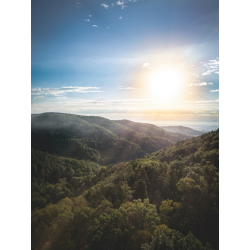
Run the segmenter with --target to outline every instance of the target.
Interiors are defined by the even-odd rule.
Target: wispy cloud
[[[154,68],[153,65],[152,67],[150,63],[143,63],[142,69],[143,68],[150,68],[150,69]]]
[[[31,94],[32,96],[36,96],[36,100],[38,98],[43,98],[44,96],[45,95],[59,96],[63,95],[67,93],[89,93],[104,92],[99,90],[101,88],[99,87],[89,87],[71,86],[64,86],[60,88],[32,88],[31,90]],[[39,96],[43,96],[43,97],[37,97]]]
[[[154,125],[156,121],[162,121],[164,124],[169,118],[177,120],[180,119],[193,120],[200,120],[204,121],[211,120],[218,120],[219,111],[218,108],[219,100],[202,100],[187,102],[178,102],[170,106],[162,107],[162,105],[157,105],[153,99],[97,99],[93,100],[87,99],[73,99],[68,98],[64,100],[60,98],[55,97],[53,102],[49,103],[45,101],[41,103],[33,102],[31,108],[32,113],[53,112],[64,112],[78,114],[103,116],[112,119],[126,119],[138,121],[138,119],[145,118],[144,122],[148,122],[151,121]]]
[[[92,17],[92,15],[89,15],[89,17]]]
[[[96,25],[92,25],[92,27],[97,28],[99,26]]]
[[[121,21],[122,17],[122,16],[120,16],[119,18]]]
[[[130,87],[119,86],[117,89],[122,90],[135,90],[138,88]]]
[[[200,104],[205,103],[215,103],[219,102],[219,99],[215,100],[206,100],[192,101],[187,101],[186,103]]]
[[[84,19],[84,21],[89,22],[90,22],[90,19]]]
[[[189,87],[194,86],[202,86],[213,85],[213,83],[211,82],[193,82],[188,85]]]
[[[75,4],[76,9],[77,8],[81,8],[82,6],[82,4],[81,3],[76,1]]]
[[[205,72],[201,75],[211,75],[209,74],[214,73],[219,74],[219,59],[218,57],[214,60],[210,60],[207,62],[206,63],[202,62],[200,62],[204,64],[203,65],[205,68]]]
[[[42,96],[37,95],[39,96],[33,96],[33,99],[43,99],[45,96],[40,95]]]
[[[219,92],[219,89],[215,89],[217,90],[210,90],[210,92]]]
[[[108,8],[111,7],[111,6],[113,7],[118,6],[122,7],[120,8],[123,9],[129,6],[125,5],[126,4],[134,3],[138,1],[139,0],[116,0],[118,1],[109,4],[105,3],[103,3],[100,5],[106,9],[110,9]],[[144,0],[140,0],[142,1]]]
[[[60,100],[61,100],[64,99],[62,100],[69,99],[65,96],[56,96],[55,99]]]
[[[106,9],[110,8],[109,7],[109,5],[105,3],[102,3],[101,6],[102,6]]]

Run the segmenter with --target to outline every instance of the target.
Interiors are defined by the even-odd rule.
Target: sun
[[[175,69],[171,68],[164,68],[166,69],[161,69],[153,72],[149,78],[149,87],[150,95],[155,96],[153,97],[165,98],[163,97],[170,98],[174,98],[180,92],[183,80],[183,78],[182,73]]]

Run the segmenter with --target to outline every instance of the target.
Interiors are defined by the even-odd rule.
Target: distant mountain
[[[192,129],[188,127],[182,126],[161,126],[161,128],[163,128],[165,130],[170,132],[184,134],[190,136],[197,136],[203,134],[204,132],[199,131]]]
[[[147,153],[150,153],[169,146],[178,141],[188,138],[188,136],[167,132],[160,128],[154,125],[125,121],[124,126],[122,121],[112,121],[106,118],[90,116],[84,116],[60,113],[45,113],[41,114],[32,115],[31,120],[32,144],[32,148],[52,154],[65,157],[69,157],[81,160],[88,160],[105,164],[110,164],[134,159],[137,157],[141,157]]]
[[[169,132],[155,125],[146,123],[133,122],[128,120],[116,120],[115,122],[126,127],[136,131],[139,133],[145,134],[149,136],[154,136],[164,138],[166,138],[172,141],[172,142],[176,142],[181,140],[190,138],[190,136],[184,135],[183,134],[181,135],[175,132]]]

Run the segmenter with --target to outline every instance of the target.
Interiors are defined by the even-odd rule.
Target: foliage
[[[218,200],[219,174],[218,154],[219,131],[217,130],[202,135],[198,137],[179,142],[169,147],[147,155],[143,158],[127,162],[120,160],[120,164],[101,166],[97,163],[87,160],[80,160],[53,155],[36,149],[32,149],[32,249],[36,250],[45,249],[80,249],[89,250],[98,249],[123,250],[130,249],[134,250],[169,249],[209,250],[218,248],[219,198]]]
[[[98,181],[96,175],[98,171],[99,164],[93,162],[80,160],[70,159],[62,157],[55,156],[48,153],[32,149],[31,152],[31,166],[32,188],[31,201],[32,211],[36,208],[41,208],[50,202],[55,203],[66,197],[74,197],[81,194],[85,190],[86,190]]]

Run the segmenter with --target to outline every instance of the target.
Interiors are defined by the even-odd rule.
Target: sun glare
[[[153,72],[149,80],[149,88],[150,94],[156,97],[165,98],[163,97],[171,98],[175,97],[180,91],[183,79],[181,72],[178,71],[174,69],[168,68],[170,69],[163,69]]]

